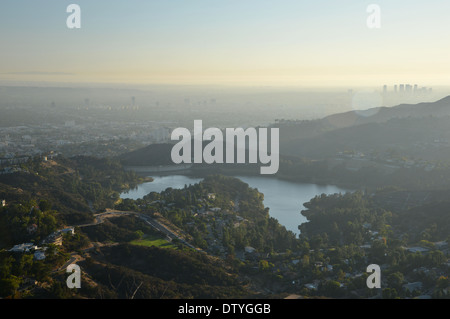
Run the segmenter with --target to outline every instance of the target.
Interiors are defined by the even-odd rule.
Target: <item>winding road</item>
[[[91,223],[78,225],[69,227],[80,227],[80,228],[98,225],[103,223],[106,219],[111,218],[127,215],[134,215],[144,221],[158,231],[166,236],[171,239],[176,239],[182,244],[190,248],[200,252],[204,251],[198,248],[189,243],[153,218],[147,215],[141,214],[136,212],[126,211],[121,211],[110,209],[106,209],[106,212],[97,214],[94,214],[95,220]],[[70,259],[60,267],[53,272],[56,272],[65,269],[70,265],[79,261],[85,260],[84,258],[77,253],[73,252]],[[90,246],[82,251],[87,251],[95,248],[95,245]]]
[[[152,217],[142,214],[136,212],[128,211],[121,211],[110,209],[106,209],[105,213],[94,214],[95,219],[93,223],[78,225],[74,227],[80,227],[80,228],[98,225],[104,222],[107,218],[111,218],[126,215],[134,215],[144,221],[155,229],[171,239],[176,239],[183,244],[188,247],[194,249],[198,251],[203,251],[189,243]]]

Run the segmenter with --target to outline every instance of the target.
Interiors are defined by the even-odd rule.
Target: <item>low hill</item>
[[[146,166],[169,165],[173,165],[171,158],[171,150],[174,144],[153,144],[146,147],[133,151],[129,153],[122,154],[118,159],[126,166]]]
[[[351,151],[372,152],[382,153],[390,150],[401,152],[405,155],[432,160],[445,159],[450,155],[450,151],[445,144],[450,137],[450,116],[444,117],[404,118],[400,119],[394,118],[382,123],[369,123],[337,129],[311,138],[299,138],[281,141],[280,152],[285,155],[289,155],[319,159],[335,155],[339,152]]]

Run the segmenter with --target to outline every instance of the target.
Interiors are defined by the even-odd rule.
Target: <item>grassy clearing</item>
[[[150,235],[146,234],[142,239],[131,241],[130,243],[134,245],[146,246],[149,247],[153,246],[161,248],[168,248],[177,249],[177,247],[164,238],[160,236],[156,235]]]

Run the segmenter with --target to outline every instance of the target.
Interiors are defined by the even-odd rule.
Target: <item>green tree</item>
[[[381,263],[385,260],[387,249],[386,243],[384,241],[380,240],[375,240],[372,245],[369,252],[369,257],[373,262],[377,263]]]
[[[426,257],[427,264],[431,267],[436,267],[442,264],[446,260],[445,255],[440,251],[436,250],[428,253]]]
[[[15,261],[15,260],[12,256],[8,256],[4,255],[0,260],[0,278],[5,278],[9,276],[12,270],[13,264]]]
[[[389,287],[392,288],[396,289],[397,291],[401,291],[403,282],[404,282],[404,277],[402,273],[400,272],[396,272],[389,275],[388,274],[387,280]]]
[[[45,212],[51,209],[52,207],[52,203],[51,205],[50,201],[46,200],[41,200],[39,203],[39,209],[43,212]]]
[[[445,289],[449,287],[450,285],[450,280],[448,276],[440,276],[437,281],[436,287],[439,289]]]
[[[260,260],[259,263],[259,268],[261,271],[265,271],[269,270],[269,262],[266,260]]]
[[[394,288],[384,288],[382,291],[382,298],[385,299],[397,299],[398,297],[398,293],[396,289]]]
[[[142,230],[137,230],[134,232],[137,238],[138,240],[139,238],[139,240],[143,238],[144,234]]]
[[[19,277],[12,275],[9,276],[1,279],[0,280],[0,296],[4,297],[13,296],[14,296],[22,281],[23,280]]]
[[[29,274],[32,268],[33,264],[33,255],[31,254],[23,254],[20,258],[17,264],[16,263],[17,266],[14,272],[22,277],[27,277]]]
[[[329,280],[319,287],[319,292],[320,292],[326,296],[332,297],[336,298],[341,296],[343,292],[343,289],[341,289],[340,283],[336,281],[330,280]]]

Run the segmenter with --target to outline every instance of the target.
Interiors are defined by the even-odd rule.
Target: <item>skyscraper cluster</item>
[[[432,93],[432,88],[424,87],[420,87],[416,84],[413,85],[409,84],[397,84],[393,86],[393,90],[392,93],[399,94],[428,94]],[[387,94],[390,93],[387,85],[383,85],[383,94]]]

